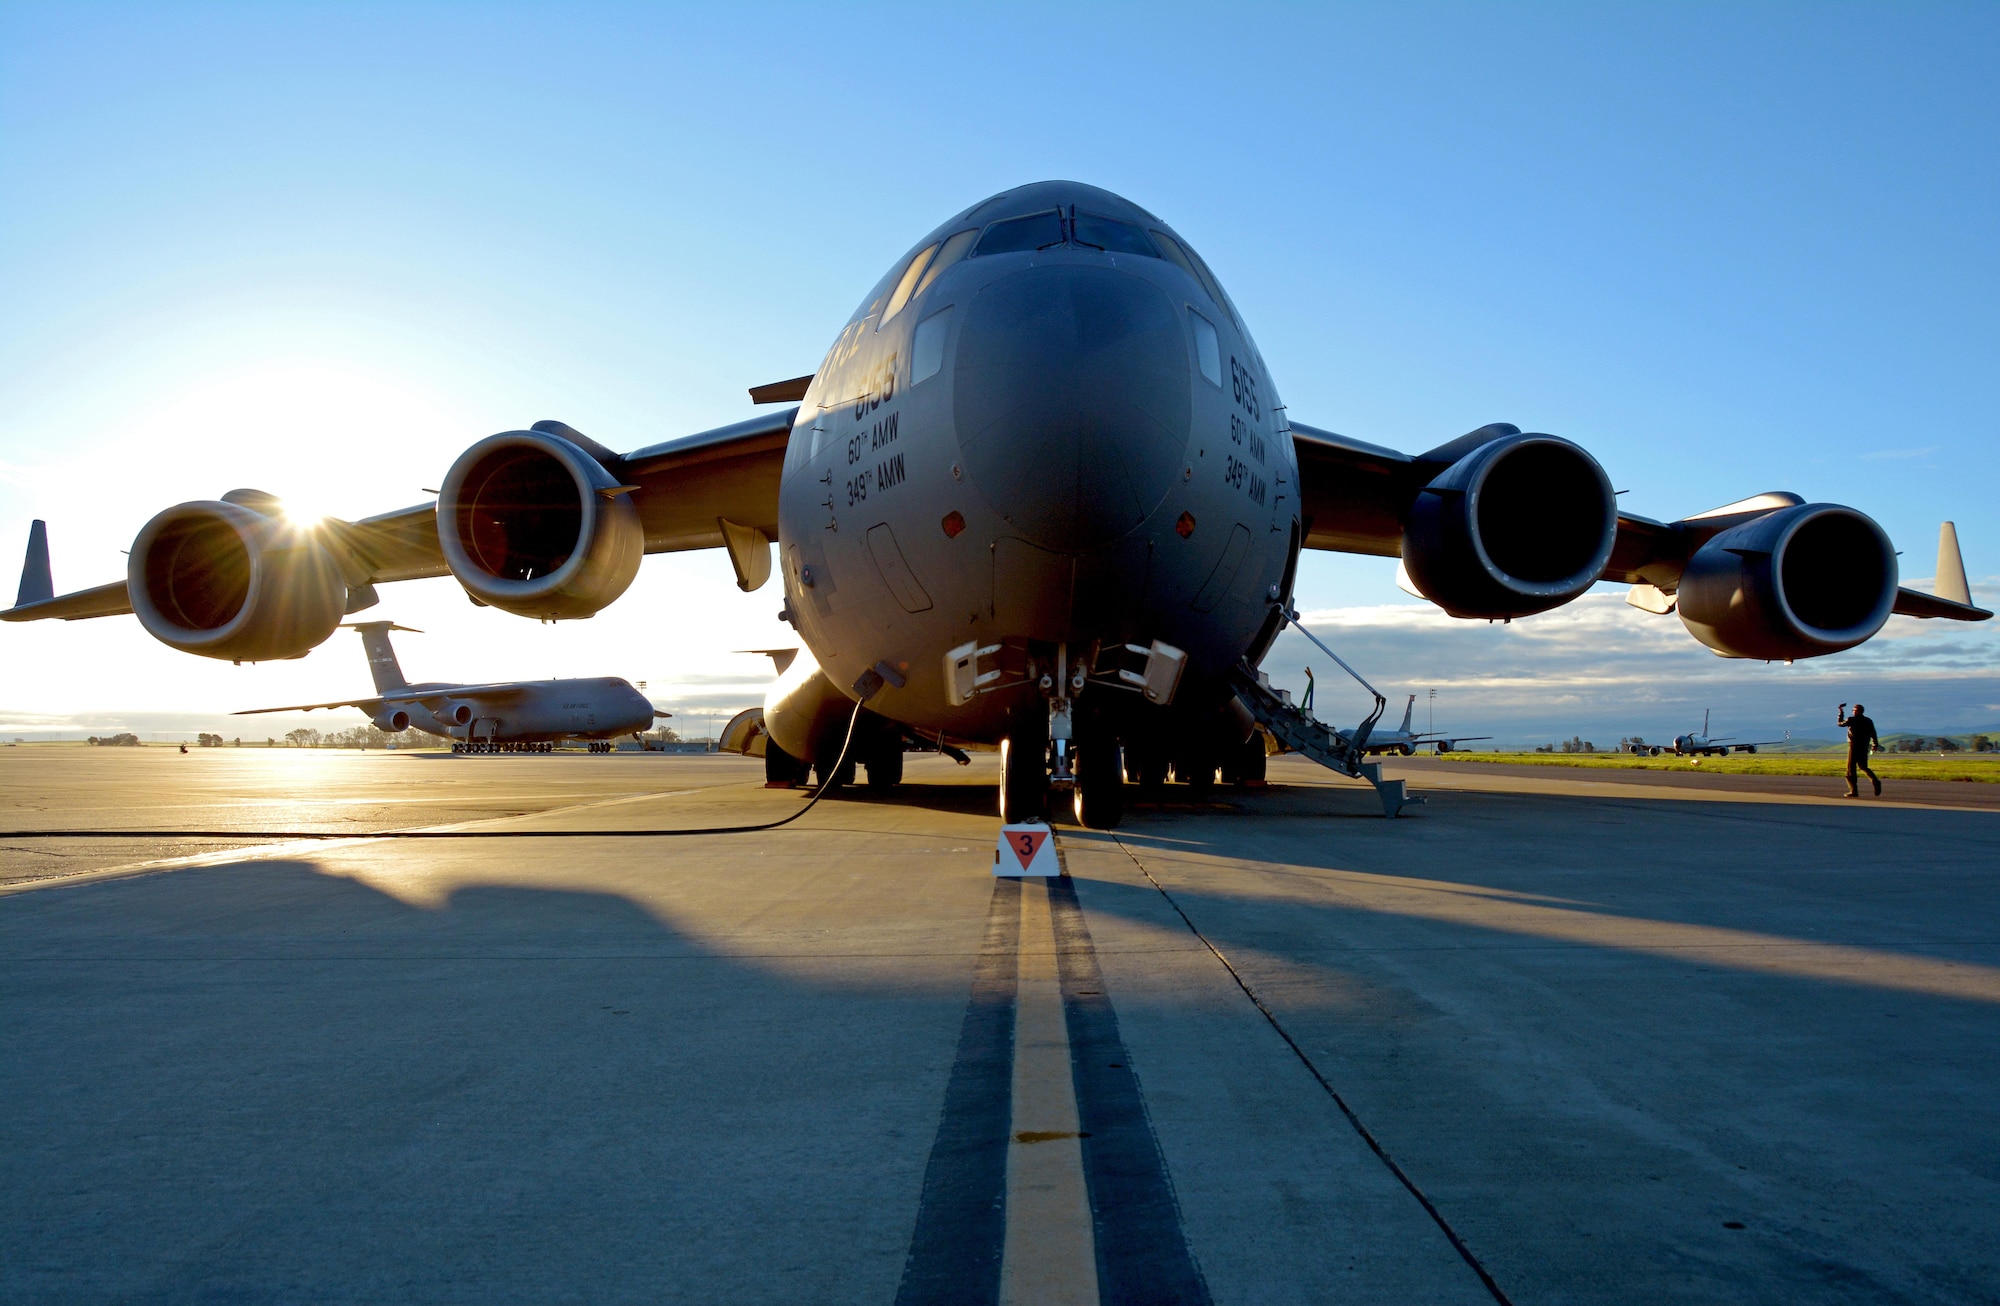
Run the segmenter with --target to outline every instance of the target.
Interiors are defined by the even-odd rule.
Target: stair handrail
[[[1316,636],[1302,622],[1295,608],[1281,601],[1273,605],[1278,609],[1282,624],[1287,623],[1295,627],[1320,650],[1366,690],[1374,698],[1374,709],[1359,726],[1349,746],[1350,755],[1354,757],[1365,756],[1366,743],[1386,707],[1386,698],[1379,691]],[[1337,730],[1334,738],[1339,738]]]

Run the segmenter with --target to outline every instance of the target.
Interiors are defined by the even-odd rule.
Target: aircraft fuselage
[[[1039,677],[1102,667],[1120,646],[1162,642],[1187,653],[1188,674],[1174,701],[1175,715],[1214,715],[1228,699],[1222,677],[1242,658],[1258,659],[1279,628],[1273,603],[1288,596],[1300,538],[1296,459],[1278,396],[1256,347],[1206,268],[1165,224],[1121,198],[1085,185],[1052,183],[1007,192],[943,224],[891,269],[842,330],[807,393],[791,435],[780,495],[781,569],[789,616],[828,679],[845,690],[879,666],[895,671],[868,708],[924,732],[991,742],[1043,697]],[[954,706],[947,691],[945,653],[969,643],[1000,647],[1006,683]],[[1075,697],[1078,715],[1144,715],[1140,697],[1094,681]]]

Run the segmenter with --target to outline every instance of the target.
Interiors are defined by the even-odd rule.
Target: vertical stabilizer
[[[1937,597],[1970,606],[1972,602],[1954,522],[1946,520],[1941,524],[1934,592]]]
[[[16,601],[17,606],[48,600],[55,596],[47,542],[46,522],[37,518],[32,523]]]
[[[1704,708],[1704,719],[1702,731],[1702,737],[1705,739],[1710,737],[1710,709]]]
[[[1401,733],[1407,736],[1411,728],[1415,697],[1412,693],[1407,701],[1405,714],[1400,729]]]
[[[407,688],[408,683],[401,670],[389,638],[389,631],[396,630],[418,633],[422,632],[386,621],[349,623],[361,636],[376,690],[383,694]]]

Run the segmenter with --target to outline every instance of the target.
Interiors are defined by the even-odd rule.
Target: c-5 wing
[[[353,707],[372,713],[389,704],[415,703],[430,707],[452,700],[473,697],[501,701],[519,697],[531,687],[521,683],[494,683],[490,684],[415,687],[357,700],[346,700],[238,711],[232,715],[247,715]]]
[[[371,714],[380,708],[385,700],[378,698],[262,708],[237,711],[231,715],[250,715],[297,711],[307,711],[348,707],[358,708]]]

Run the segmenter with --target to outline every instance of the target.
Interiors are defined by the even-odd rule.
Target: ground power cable
[[[718,827],[592,831],[395,830],[375,832],[339,831],[294,832],[290,831],[90,830],[61,830],[0,832],[0,842],[33,839],[183,839],[214,841],[374,840],[379,839],[424,840],[615,838],[646,838],[753,833],[777,829],[803,817],[838,784],[832,782],[846,767],[864,700],[856,702],[839,757],[809,801],[797,811],[777,820],[759,824]]]
[[[1392,1157],[1234,965],[1192,920],[1172,894],[1154,877],[1128,845],[1114,835],[1112,839],[1145,878],[1158,891],[1192,933],[1216,959],[1323,1090],[1378,1159],[1413,1196],[1500,1306],[1512,1306],[1511,1299],[1417,1183]]]

